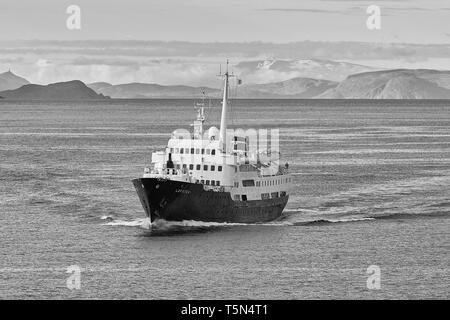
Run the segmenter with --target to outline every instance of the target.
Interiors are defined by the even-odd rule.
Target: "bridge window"
[[[270,198],[269,193],[262,193],[261,196],[262,200],[269,199]]]
[[[222,171],[222,166],[218,166],[218,171]]]
[[[244,187],[251,187],[255,186],[255,181],[253,180],[243,180],[242,183]]]

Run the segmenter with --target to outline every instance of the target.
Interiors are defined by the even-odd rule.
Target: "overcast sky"
[[[286,42],[306,40],[347,41],[369,41],[421,43],[450,43],[450,0],[391,0],[387,1],[373,0],[194,0],[43,0],[36,1],[22,0],[0,0],[0,39],[7,39],[127,39],[150,40],[177,40],[206,42],[213,41],[255,41]],[[78,31],[70,31],[65,27],[66,9],[70,4],[77,4],[82,10],[82,28]],[[382,10],[382,28],[378,31],[369,31],[366,27],[367,7],[372,4],[377,4]]]
[[[212,71],[204,65],[215,65],[226,57],[239,61],[243,59],[301,59],[316,58],[355,62],[378,67],[420,67],[450,69],[450,0],[392,0],[388,1],[340,0],[113,0],[42,0],[36,1],[14,0],[0,0],[0,71],[9,68],[17,70],[34,82],[45,83],[78,77],[85,81],[103,80],[116,83],[123,81],[157,81],[162,78],[162,82],[171,83],[191,78]],[[67,7],[74,4],[81,8],[81,30],[70,30],[66,27]],[[368,30],[366,8],[374,3],[381,8],[381,30]],[[207,44],[173,45],[174,40]],[[222,47],[207,43],[224,42],[233,43]],[[150,40],[168,40],[169,44],[158,44]],[[163,70],[169,66],[171,71],[179,74],[170,75]],[[35,40],[58,40],[63,42],[44,42]],[[97,42],[85,42],[100,39],[109,41]],[[132,42],[124,42],[119,40],[137,40]],[[253,41],[265,42],[264,46]],[[296,43],[290,46],[286,43]]]

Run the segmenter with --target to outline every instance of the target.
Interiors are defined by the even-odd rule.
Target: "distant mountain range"
[[[340,82],[307,78],[295,78],[284,81],[261,84],[251,84],[239,86],[236,91],[236,98],[277,98],[330,99],[450,99],[450,71],[422,70],[405,70],[393,70],[366,72],[352,75]],[[221,91],[213,88],[201,88],[185,86],[166,86],[151,84],[134,83],[118,85],[113,85],[106,83],[96,83],[87,85],[97,92],[115,98],[198,98],[203,90],[211,97],[217,98],[221,96]]]
[[[210,97],[219,97],[222,90],[205,87],[194,87],[182,85],[172,85],[166,86],[157,84],[145,83],[133,83],[114,85],[104,82],[97,82],[95,83],[88,84],[88,87],[100,94],[114,98],[127,98],[131,99],[150,98],[199,98],[204,90]]]
[[[46,85],[27,84],[13,90],[0,91],[0,97],[9,100],[83,100],[104,99],[108,97],[98,94],[93,90],[89,88],[82,82],[78,80],[63,82]]]
[[[114,85],[103,82],[88,84],[89,87],[98,93],[115,98],[128,98],[132,99],[147,98],[199,98],[204,91],[210,98],[220,98],[222,94],[222,90],[206,87],[194,87],[178,85],[171,85],[165,86],[156,84],[134,83]],[[288,80],[274,83],[260,84],[252,84],[239,86],[235,92],[237,98],[312,98],[327,91],[328,90],[337,86],[338,82],[305,78],[295,78]]]
[[[418,70],[400,69],[396,70],[387,70],[363,72],[347,76],[341,81],[303,77],[296,77],[286,80],[276,82],[255,84],[246,84],[238,86],[237,90],[232,90],[236,98],[292,98],[315,99],[450,99],[450,71],[442,71],[422,69]],[[221,98],[221,89],[207,87],[197,87],[182,85],[162,85],[151,83],[132,83],[115,85],[104,82],[98,82],[86,85],[82,82],[77,80],[50,84],[46,86],[31,84],[26,80],[9,72],[0,74],[0,84],[13,89],[4,90],[0,92],[0,98],[9,99],[50,100],[84,100],[112,98],[127,98],[131,99],[148,98],[199,98],[204,91],[210,98]],[[346,70],[360,67],[356,65],[338,63],[329,65],[331,69],[344,65]],[[281,64],[275,69],[280,70],[287,68],[285,64]],[[329,62],[323,62],[320,67],[328,66]],[[245,66],[250,69],[251,63],[246,62]]]

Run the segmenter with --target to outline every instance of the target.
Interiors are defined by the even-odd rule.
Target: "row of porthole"
[[[201,148],[203,149],[197,148],[170,148],[170,153],[179,154],[201,154],[214,155],[216,154],[216,150],[214,149],[207,149]]]
[[[291,178],[283,178],[285,179],[270,180],[266,181],[262,180],[263,181],[257,181],[256,184],[257,187],[264,186],[266,186],[279,185],[283,183],[287,183],[291,182]]]
[[[210,171],[216,171],[216,166],[214,165],[203,165],[203,171],[208,171],[208,167]],[[187,164],[183,164],[182,167],[180,164],[176,164],[176,169],[182,169],[180,168],[187,169],[188,167],[188,165]],[[202,165],[198,164],[195,167],[196,168],[195,170],[200,171],[202,167],[200,166]],[[189,171],[190,170],[194,170],[194,165],[195,164],[189,164]],[[219,166],[217,166],[217,171],[221,172],[223,168],[221,165]]]

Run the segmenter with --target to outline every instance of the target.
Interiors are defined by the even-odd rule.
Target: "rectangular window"
[[[202,178],[201,183],[202,184],[204,184],[204,180]]]
[[[218,171],[222,171],[222,166],[218,166]]]
[[[211,185],[214,186],[215,185],[215,181],[213,180],[211,180]]]
[[[194,166],[195,165],[191,164],[189,166],[189,170],[193,170]]]
[[[261,196],[262,200],[269,199],[270,198],[269,193],[262,193]]]
[[[216,181],[216,186],[220,186],[220,181]]]
[[[203,168],[204,171],[207,171],[208,169],[208,165],[204,165]]]
[[[180,169],[180,164],[177,164],[176,167],[176,169]]]
[[[280,193],[280,197],[282,197],[286,196],[286,191],[281,191]]]
[[[201,154],[205,154],[205,149],[203,147],[201,150]]]
[[[184,149],[182,148],[180,148],[180,154],[184,154]]]
[[[211,155],[215,155],[216,154],[216,150],[214,149],[211,150]]]
[[[201,170],[201,165],[199,164],[196,165],[196,170]]]
[[[212,164],[210,170],[213,171],[215,171],[215,166],[213,165]]]
[[[199,154],[200,153],[200,149],[198,148],[196,148],[195,151],[196,154]]]
[[[170,153],[173,153],[174,149],[175,148],[170,148]]]
[[[175,153],[178,154],[179,153],[179,149],[177,148],[175,148]]]
[[[210,155],[210,149],[206,149],[206,154],[209,155]]]
[[[196,149],[192,148],[191,147],[191,152],[189,153],[194,154],[194,150]]]
[[[188,165],[184,164],[182,165],[183,169],[186,169],[188,167],[186,166]]]
[[[188,154],[189,154],[189,148],[185,148],[185,153]]]
[[[278,198],[278,192],[273,192],[272,194],[271,192],[271,197],[274,198]]]
[[[247,201],[247,196],[246,195],[242,195],[242,201]]]
[[[240,195],[234,195],[234,200],[236,201],[240,201]]]
[[[251,187],[255,186],[255,184],[254,180],[243,180],[242,183],[244,187]]]
[[[210,181],[208,180],[206,180],[206,185],[209,185],[210,183]]]

